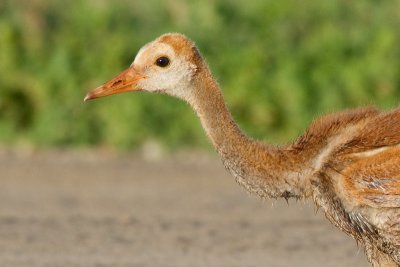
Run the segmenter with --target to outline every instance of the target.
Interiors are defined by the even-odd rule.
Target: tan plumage
[[[193,42],[181,34],[166,34],[145,46],[140,50],[131,67],[107,83],[88,93],[85,100],[121,92],[140,90],[165,93],[182,99],[189,103],[197,113],[206,132],[222,159],[223,163],[239,183],[250,192],[262,197],[307,198],[312,197],[315,203],[322,208],[329,220],[364,246],[369,260],[373,266],[400,266],[400,108],[387,112],[382,112],[372,108],[362,108],[324,116],[314,121],[304,135],[298,138],[294,143],[279,147],[266,144],[249,138],[241,132],[233,120],[224,102],[222,94],[207,65]]]

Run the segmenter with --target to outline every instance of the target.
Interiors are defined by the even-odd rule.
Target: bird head
[[[170,34],[164,34],[152,42],[148,43],[140,49],[130,67],[109,81],[89,92],[84,99],[85,101],[114,94],[132,91],[139,91],[158,92],[168,94],[188,101],[191,97],[193,88],[191,85],[194,77],[203,63],[203,61],[194,43],[183,35],[175,33]]]

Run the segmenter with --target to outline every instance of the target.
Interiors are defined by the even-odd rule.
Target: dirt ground
[[[325,266],[369,266],[362,251],[353,240],[333,227],[320,212],[316,213],[312,204],[280,201],[262,201],[241,189],[225,171],[218,158],[201,154],[184,154],[161,160],[148,161],[137,155],[120,155],[107,152],[73,151],[24,152],[0,151],[0,266],[49,266],[53,267],[90,266],[102,267],[109,266],[255,266]]]

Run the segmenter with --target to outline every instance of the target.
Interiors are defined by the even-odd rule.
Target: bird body
[[[368,260],[375,266],[400,266],[400,109],[384,112],[371,107],[352,110],[326,115],[315,120],[304,134],[291,144],[280,146],[266,144],[248,137],[237,126],[226,106],[222,93],[209,68],[193,42],[181,34],[165,34],[142,48],[129,68],[108,82],[88,93],[85,100],[122,92],[140,90],[165,93],[179,98],[189,103],[197,114],[207,135],[222,159],[223,164],[235,178],[237,182],[250,192],[263,198],[275,197],[307,199],[312,198],[334,225],[353,237],[365,247]]]

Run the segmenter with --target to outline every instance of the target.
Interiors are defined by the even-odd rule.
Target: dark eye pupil
[[[169,58],[165,57],[161,57],[156,60],[156,65],[161,67],[165,67],[168,66],[170,61]]]

